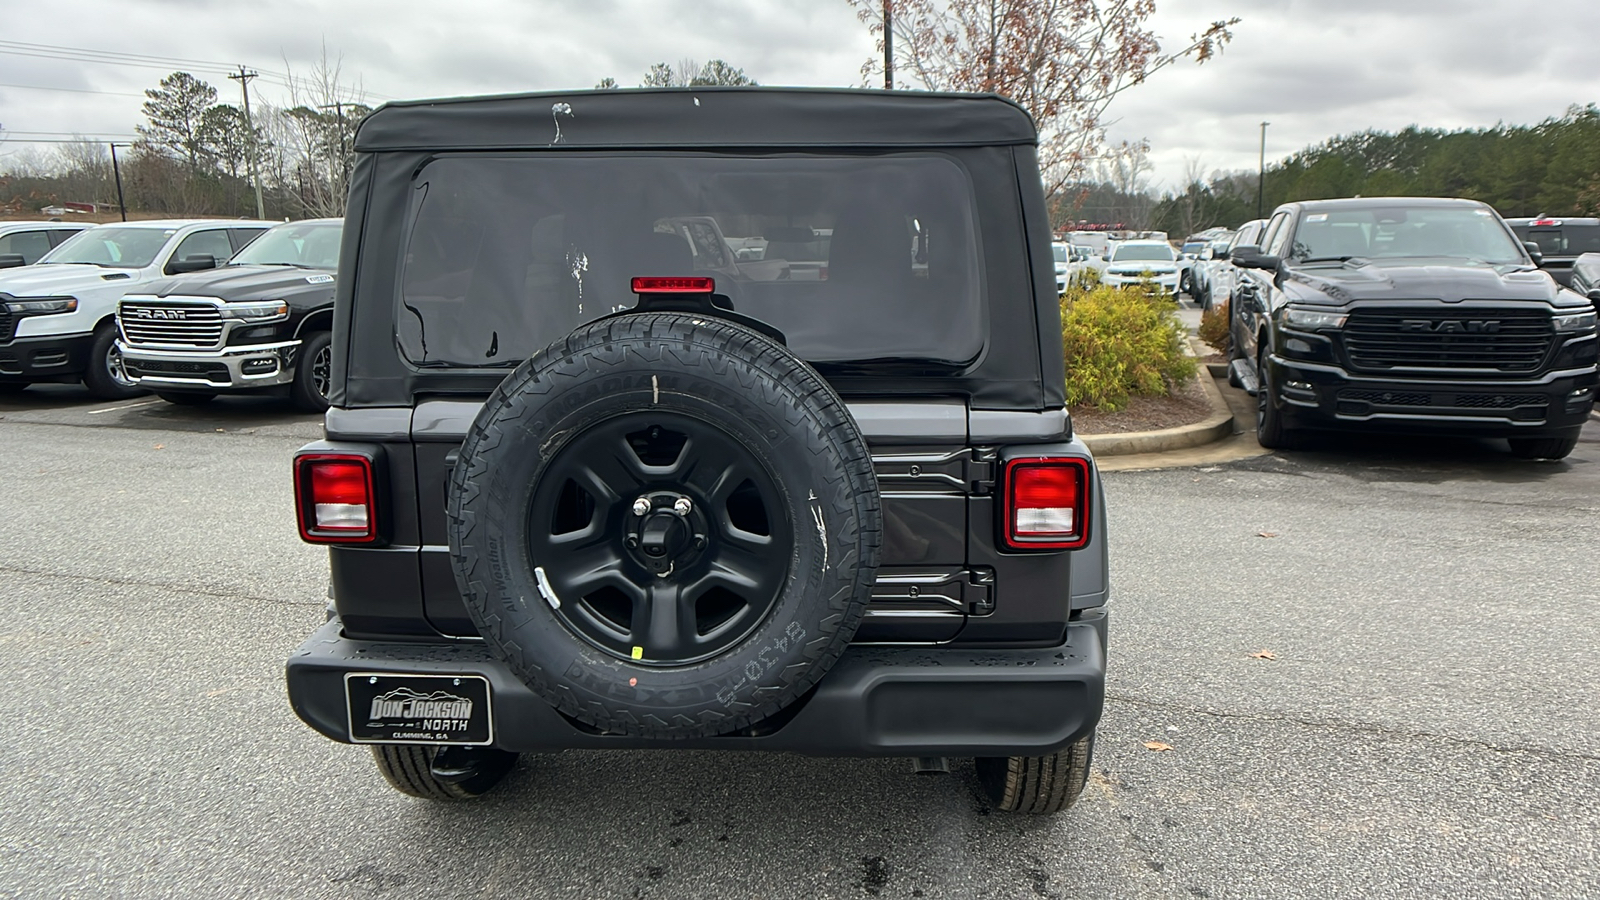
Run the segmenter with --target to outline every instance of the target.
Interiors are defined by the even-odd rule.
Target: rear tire
[[[111,324],[104,324],[95,330],[84,375],[82,380],[92,395],[103,400],[119,400],[143,395],[149,393],[128,379],[123,369],[121,355],[116,346],[116,330]]]
[[[209,403],[217,396],[217,392],[157,392],[156,396],[168,403],[183,406],[201,406]]]
[[[1562,436],[1535,438],[1512,438],[1508,439],[1512,455],[1522,459],[1540,459],[1559,460],[1564,458],[1574,450],[1579,438],[1579,430],[1574,430],[1570,433]]]
[[[1094,735],[1092,733],[1058,752],[1044,757],[983,757],[975,760],[980,787],[986,796],[999,810],[1037,815],[1051,815],[1071,807],[1080,796],[1087,781],[1093,750]]]
[[[393,788],[412,797],[438,801],[458,801],[476,799],[501,781],[514,765],[518,754],[491,748],[443,748],[432,746],[379,744],[370,747],[378,770]],[[447,749],[460,758],[455,761],[464,764],[450,770],[450,778],[441,778],[434,768],[437,757]]]

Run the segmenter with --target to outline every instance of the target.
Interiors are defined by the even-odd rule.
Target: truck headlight
[[[222,318],[258,322],[274,320],[287,317],[288,305],[283,301],[259,301],[255,302],[222,304],[221,312]]]
[[[1345,313],[1328,312],[1294,307],[1284,307],[1281,316],[1281,321],[1285,326],[1307,330],[1332,329],[1342,328],[1349,316]]]
[[[75,311],[78,306],[77,298],[54,298],[38,300],[19,300],[7,301],[4,305],[8,312],[17,315],[30,315],[60,313],[67,313]]]
[[[1552,322],[1554,329],[1557,333],[1573,333],[1580,332],[1595,328],[1597,323],[1597,316],[1595,312],[1591,311],[1582,313],[1552,316]]]

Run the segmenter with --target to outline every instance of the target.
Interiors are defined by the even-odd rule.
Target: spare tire
[[[489,646],[535,693],[571,718],[609,733],[675,739],[723,734],[749,727],[803,696],[835,662],[856,631],[875,579],[881,530],[880,500],[868,450],[842,400],[814,370],[780,344],[742,325],[692,313],[640,313],[592,322],[518,366],[494,392],[475,420],[451,477],[448,535],[456,578],[470,615]]]

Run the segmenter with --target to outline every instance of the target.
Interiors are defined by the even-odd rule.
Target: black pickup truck
[[[730,749],[912,758],[926,772],[967,756],[997,809],[1050,814],[1070,805],[1084,786],[1104,692],[1108,580],[1103,498],[1094,461],[1069,426],[1048,220],[1031,120],[1019,107],[996,96],[710,88],[562,93],[388,104],[361,123],[334,316],[333,384],[324,440],[302,448],[293,460],[299,527],[305,540],[330,546],[331,617],[287,662],[288,695],[298,716],[329,739],[370,745],[380,771],[401,792],[439,800],[478,796],[522,753],[579,748]],[[780,268],[687,238],[678,223],[711,219],[728,244],[758,245],[802,229],[830,235],[817,279],[784,278]]]
[[[1519,457],[1559,459],[1571,452],[1593,404],[1597,381],[1596,313],[1587,298],[1557,285],[1491,207],[1469,200],[1417,198],[1355,199],[1290,203],[1276,209],[1258,246],[1236,246],[1231,261],[1242,270],[1231,307],[1232,379],[1257,395],[1258,440],[1269,449],[1305,446],[1316,429],[1369,429],[1504,437]]]
[[[141,290],[124,295],[117,309],[118,341],[124,374],[134,386],[154,390],[163,400],[180,405],[203,405],[223,393],[273,393],[286,395],[301,409],[318,413],[326,409],[331,370],[333,300],[343,220],[319,219],[282,223],[266,231],[223,266],[158,281]]]

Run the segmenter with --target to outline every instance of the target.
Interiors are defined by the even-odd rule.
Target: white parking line
[[[156,398],[128,404],[89,411],[85,414],[92,415],[96,415],[108,412],[135,408],[150,405],[161,402],[159,398]]]

